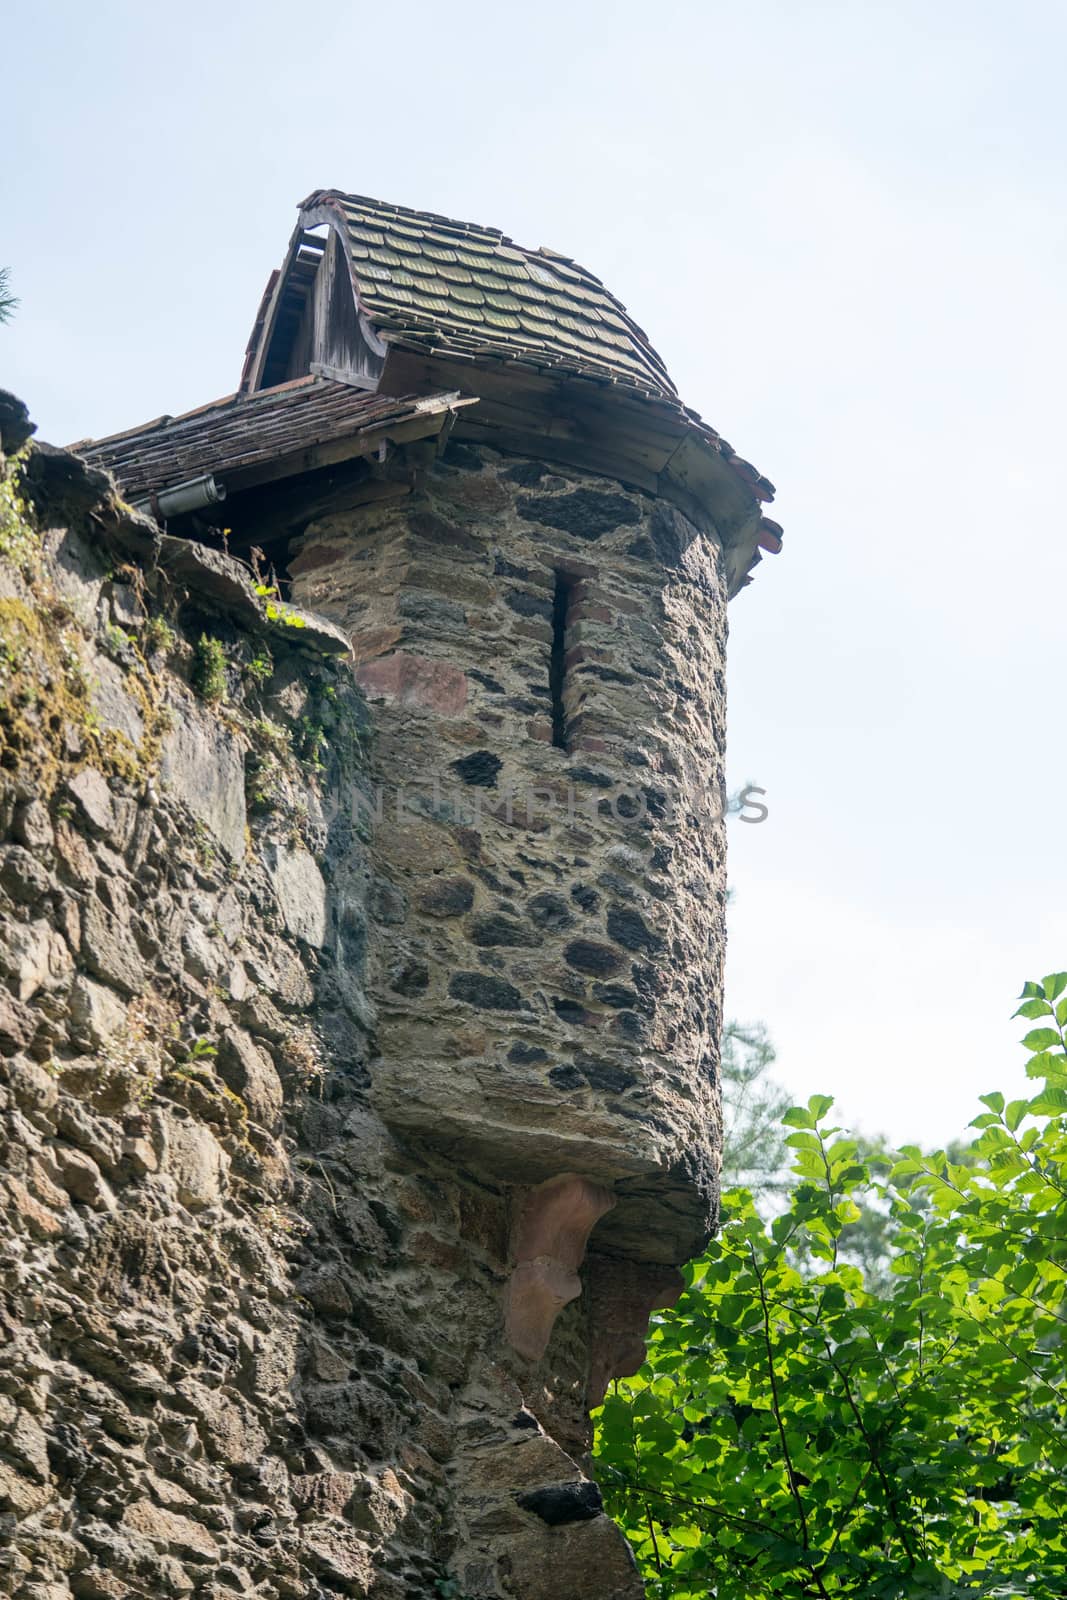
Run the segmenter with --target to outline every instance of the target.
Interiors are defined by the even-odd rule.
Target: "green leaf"
[[[987,1105],[994,1112],[999,1113],[1003,1111],[1005,1103],[1004,1095],[996,1091],[992,1091],[979,1097],[980,1103]]]
[[[1050,1001],[1056,1001],[1067,987],[1067,972],[1056,972],[1042,979],[1042,988],[1046,998]]]
[[[834,1104],[834,1097],[816,1094],[809,1097],[808,1108],[817,1124],[827,1114]]]
[[[784,1143],[788,1147],[803,1150],[812,1151],[820,1157],[820,1170],[822,1146],[816,1134],[804,1131],[793,1133],[785,1137]]]
[[[1032,1020],[1053,1014],[1053,1008],[1045,999],[1030,999],[1021,1004],[1013,1015],[1022,1017],[1028,1020]]]
[[[1026,1034],[1021,1042],[1023,1047],[1035,1052],[1043,1052],[1055,1048],[1061,1044],[1061,1040],[1058,1030],[1050,1028],[1040,1028],[1032,1030]]]
[[[1029,1103],[1029,1112],[1034,1115],[1056,1116],[1067,1110],[1067,1088],[1047,1084],[1037,1097]]]
[[[803,1107],[796,1106],[790,1108],[781,1118],[783,1125],[796,1128],[811,1129],[815,1127],[815,1120],[811,1112]]]
[[[1019,1099],[1011,1101],[1005,1110],[1005,1122],[1010,1131],[1015,1131],[1029,1110],[1030,1102],[1024,1099]]]

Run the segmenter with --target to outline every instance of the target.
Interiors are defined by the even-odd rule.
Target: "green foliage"
[[[144,626],[144,637],[145,647],[149,654],[157,652],[167,656],[173,652],[177,644],[177,635],[168,622],[161,615],[153,615]]]
[[[202,633],[194,649],[193,686],[202,699],[210,703],[218,703],[226,697],[226,659],[221,641]]]
[[[327,742],[326,731],[322,724],[308,717],[301,718],[299,744],[299,756],[313,771],[320,772],[326,769],[322,757]]]
[[[36,565],[40,550],[39,536],[30,519],[28,507],[19,493],[24,453],[9,459],[5,470],[0,471],[0,556],[25,574]],[[2,281],[0,281],[0,321],[2,317]]]
[[[9,321],[19,304],[19,300],[10,290],[10,269],[0,266],[0,324]]]
[[[307,627],[305,619],[286,605],[280,598],[280,592],[277,583],[257,582],[254,586],[255,594],[265,601],[265,614],[268,620],[298,629]]]
[[[109,622],[105,627],[103,640],[104,648],[110,655],[123,662],[131,661],[136,642],[135,637],[114,623]]]
[[[188,1050],[188,1059],[194,1062],[214,1057],[217,1053],[216,1047],[207,1038],[199,1037],[193,1041]]]
[[[264,649],[246,662],[242,670],[246,679],[257,688],[263,688],[270,680],[274,670],[273,661],[268,650]]]
[[[788,1186],[789,1153],[781,1124],[791,1102],[787,1092],[768,1075],[777,1057],[764,1023],[748,1025],[727,1021],[723,1031],[720,1071],[723,1108],[723,1167],[721,1177],[723,1187],[746,1187],[755,1198],[780,1193]]]
[[[743,1189],[726,1196],[722,1234],[688,1271],[689,1287],[675,1309],[658,1317],[643,1372],[610,1394],[598,1420],[599,1473],[607,1503],[632,1540],[652,1600],[797,1600],[810,1596],[895,1600],[990,1596],[1052,1600],[1067,1593],[1067,1056],[1067,973],[1025,986],[1020,1014],[1037,1025],[1024,1038],[1038,1094],[1007,1104],[1000,1094],[985,1094],[973,1144],[961,1155],[903,1147],[876,1178],[856,1141],[826,1123],[833,1102],[819,1095],[784,1117],[797,1180],[780,1215],[768,1224]],[[842,1239],[872,1195],[886,1216],[892,1270],[881,1286],[844,1258]]]

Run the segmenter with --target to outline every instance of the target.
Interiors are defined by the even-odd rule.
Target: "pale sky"
[[[1067,120],[1063,107],[1067,9],[1062,3],[888,0],[500,4],[183,3],[43,0],[4,19],[0,252],[23,304],[0,338],[0,383],[23,395],[49,441],[104,434],[232,392],[260,293],[309,190],[331,185],[496,226],[579,259],[621,296],[663,354],[684,398],[776,483],[787,545],[732,607],[730,782],[762,784],[771,814],[762,826],[732,825],[729,1013],[768,1022],[791,1090],[835,1092],[845,1120],[927,1144],[953,1137],[975,1112],[978,1092],[1022,1084],[1013,999],[1025,978],[1066,966],[1063,687],[1067,549],[1057,479],[1067,358]]]

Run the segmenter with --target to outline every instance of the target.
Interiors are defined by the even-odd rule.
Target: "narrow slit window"
[[[567,732],[567,720],[564,703],[564,694],[566,674],[566,636],[574,581],[565,573],[556,571],[555,576],[552,623],[552,639],[549,676],[552,717],[552,745],[565,751],[568,747]]]

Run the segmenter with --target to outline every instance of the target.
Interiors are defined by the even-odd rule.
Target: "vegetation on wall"
[[[19,572],[24,574],[34,569],[39,555],[40,541],[21,491],[21,479],[25,450],[6,460],[0,457],[0,558],[9,563]]]
[[[986,1094],[965,1159],[904,1146],[878,1175],[856,1141],[828,1123],[831,1100],[821,1095],[785,1114],[796,1180],[779,1212],[768,1222],[742,1188],[726,1195],[722,1233],[687,1271],[689,1287],[675,1309],[657,1318],[645,1369],[610,1393],[598,1420],[598,1471],[608,1507],[630,1537],[652,1600],[800,1600],[809,1596],[912,1600],[929,1597],[1063,1597],[1067,1586],[1067,972],[1026,985],[1019,1014],[1035,1025],[1024,1040],[1038,1094],[1008,1103],[997,1093]],[[885,1213],[889,1272],[875,1275],[844,1259],[841,1237],[871,1203]]]
[[[203,700],[209,703],[217,703],[225,699],[227,690],[226,671],[226,654],[220,641],[202,633],[195,646],[192,677],[193,687]]]

